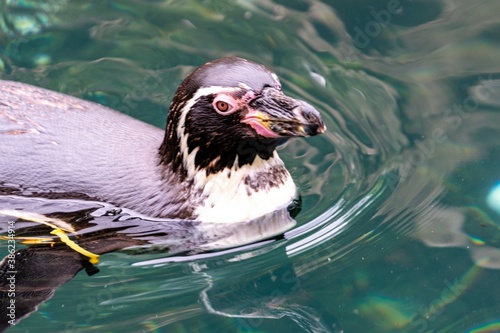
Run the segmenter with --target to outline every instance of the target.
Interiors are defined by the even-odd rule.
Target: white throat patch
[[[219,172],[207,176],[204,170],[196,173],[193,184],[195,189],[200,189],[204,198],[203,204],[195,208],[196,219],[202,222],[227,223],[245,222],[287,207],[296,196],[296,186],[288,171],[283,169],[282,181],[277,185],[272,187],[268,185],[270,174],[273,168],[283,166],[283,162],[275,151],[273,157],[265,161],[257,156],[252,164],[238,167],[237,160],[232,168],[226,168]],[[195,155],[195,150],[189,155]],[[261,186],[255,187],[259,182]]]

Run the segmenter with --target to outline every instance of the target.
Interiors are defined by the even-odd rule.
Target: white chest
[[[283,167],[283,163],[275,151],[274,157],[268,160],[262,160],[258,156],[251,165],[247,165],[237,168],[225,169],[218,173],[207,176],[203,171],[194,176],[194,187],[202,190],[204,198],[203,203],[194,210],[197,220],[204,222],[223,223],[232,223],[248,221],[287,207],[296,196],[296,186],[287,170]]]

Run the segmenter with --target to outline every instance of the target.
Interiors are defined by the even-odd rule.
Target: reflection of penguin
[[[71,248],[57,237],[51,235],[53,227],[29,221],[51,221],[60,225],[64,223],[76,230],[66,235],[82,249],[97,255],[132,247],[140,247],[129,251],[137,252],[158,251],[172,254],[193,253],[236,246],[279,235],[293,226],[295,222],[287,210],[281,210],[252,221],[233,224],[203,223],[187,220],[160,219],[154,220],[134,215],[132,211],[117,209],[113,206],[97,202],[73,200],[54,200],[9,196],[0,196],[0,207],[7,207],[10,212],[19,212],[23,219],[16,219],[11,216],[6,216],[5,210],[0,212],[0,234],[7,235],[9,220],[16,224],[15,239],[29,241],[29,247],[15,251],[16,307],[16,322],[37,309],[38,305],[52,297],[57,288],[71,279],[84,268],[90,276],[98,271],[89,261],[88,257]],[[0,303],[5,304],[10,301],[8,256],[0,262]],[[10,327],[7,308],[2,306],[0,310],[0,331]],[[46,215],[22,214],[22,209],[41,211]],[[63,213],[58,210],[62,207],[67,211]]]
[[[167,122],[166,132],[99,105],[24,84],[0,80],[0,193],[103,200],[154,217],[193,219],[203,222],[237,222],[248,221],[289,205],[296,196],[296,186],[274,149],[288,137],[315,135],[324,132],[325,127],[319,113],[307,103],[285,96],[276,75],[263,66],[240,58],[224,58],[204,64],[187,77],[177,91],[171,105]]]
[[[332,321],[333,316],[306,292],[302,288],[293,266],[284,251],[284,247],[277,246],[272,252],[262,256],[261,250],[246,252],[245,257],[234,260],[200,260],[192,262],[194,273],[204,275],[207,286],[200,294],[201,303],[208,312],[218,316],[237,318],[242,332],[250,332],[255,330],[263,323],[261,319],[278,319],[286,317],[290,318],[306,332],[323,333],[341,332],[339,325]],[[90,276],[96,270],[83,256],[61,244],[53,246],[36,245],[18,251],[16,255],[17,264],[16,285],[16,321],[38,309],[38,305],[52,297],[57,288],[68,281],[81,270],[85,268]],[[100,254],[128,246],[139,245],[145,242],[126,235],[128,231],[135,227],[125,228],[90,233],[81,237],[77,242],[83,247]],[[8,298],[6,292],[5,274],[7,269],[3,261],[0,265],[0,299],[3,305]],[[0,307],[0,332],[10,327],[5,307]],[[113,217],[103,217],[100,223],[111,223]],[[137,221],[136,228],[141,228],[145,221]],[[268,244],[267,249],[272,249],[272,245]],[[191,256],[184,260],[194,260]],[[214,258],[219,255],[213,252]],[[178,256],[174,261],[180,261]],[[167,257],[163,262],[169,262]]]
[[[286,317],[290,318],[306,332],[323,333],[329,333],[342,332],[339,323],[336,323],[332,314],[302,289],[300,280],[296,275],[294,266],[284,251],[285,247],[278,246],[264,257],[259,250],[246,253],[244,258],[221,261],[199,262],[193,263],[194,271],[206,276],[208,287],[200,293],[200,301],[208,311],[213,314],[228,317],[237,318],[241,332],[247,332],[262,331],[263,319],[278,319]],[[244,274],[238,273],[231,274],[231,272],[245,272]],[[218,262],[224,263],[217,268]],[[231,275],[231,279],[226,278]]]

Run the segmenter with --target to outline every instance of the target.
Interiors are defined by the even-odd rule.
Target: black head
[[[175,171],[180,171],[186,177],[188,168],[205,169],[207,174],[217,172],[227,167],[239,166],[252,163],[257,155],[265,160],[270,158],[278,144],[292,136],[312,136],[325,131],[325,126],[318,111],[305,102],[285,96],[281,91],[281,86],[276,75],[264,66],[241,58],[232,57],[219,59],[209,62],[198,68],[187,77],[178,89],[171,104],[167,122],[165,139],[160,150],[163,163],[172,165]]]

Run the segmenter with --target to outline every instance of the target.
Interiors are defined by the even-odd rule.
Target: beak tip
[[[321,122],[314,124],[310,124],[307,132],[308,136],[313,136],[317,135],[322,134],[326,131],[326,126]]]
[[[326,126],[321,116],[320,112],[315,109],[314,107],[307,103],[302,101],[300,108],[300,116],[301,120],[299,121],[306,123],[307,132],[308,136],[313,136],[324,133],[326,130]]]
[[[308,136],[313,136],[317,135],[322,134],[327,130],[325,123],[324,123],[322,118],[318,111],[314,110],[315,112],[313,117],[309,117],[309,124],[307,133],[308,131]]]

